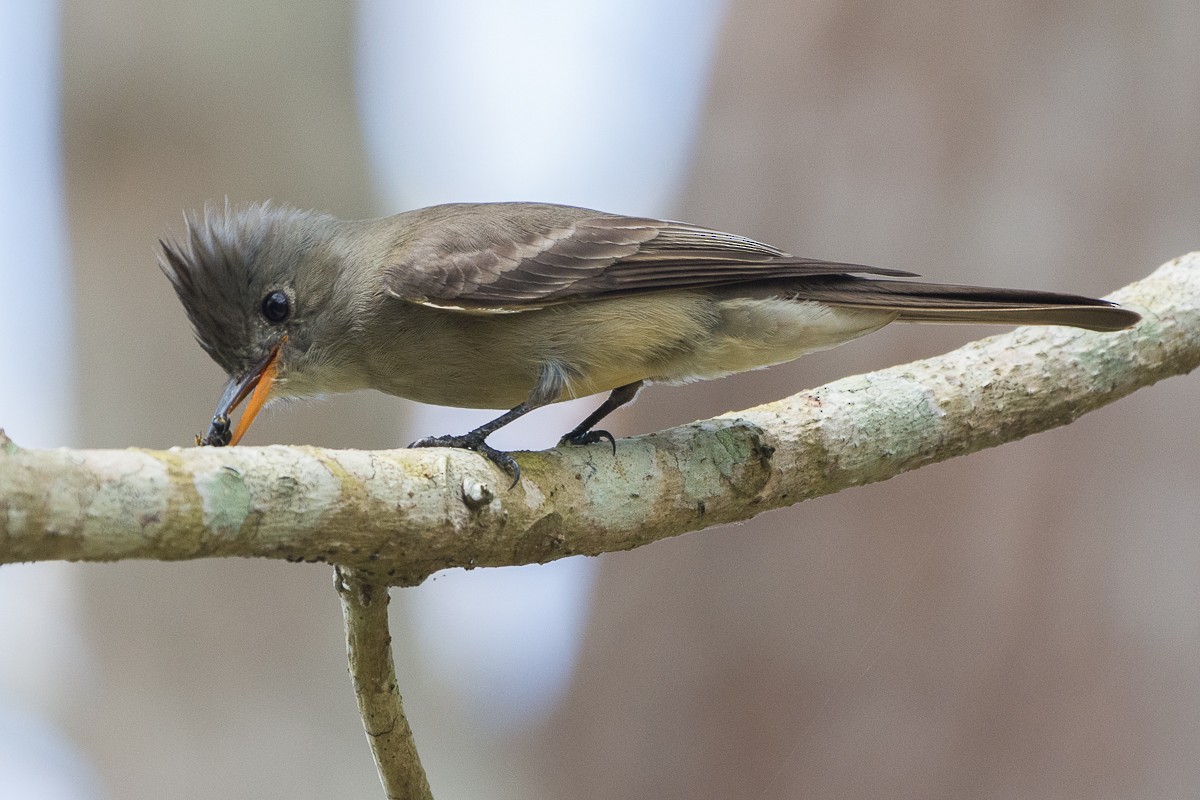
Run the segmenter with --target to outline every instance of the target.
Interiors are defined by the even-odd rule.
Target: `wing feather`
[[[613,215],[581,208],[540,204],[508,203],[437,206],[395,218],[406,229],[390,256],[384,285],[393,296],[416,303],[486,313],[507,313],[569,302],[638,293],[697,288],[807,276],[858,273],[908,277],[909,273],[867,266],[794,257],[774,247],[746,237],[671,221]]]

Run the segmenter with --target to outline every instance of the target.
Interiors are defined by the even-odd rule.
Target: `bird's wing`
[[[397,298],[426,305],[482,313],[505,313],[583,300],[675,289],[687,289],[806,276],[858,273],[908,277],[911,273],[852,264],[796,257],[753,239],[677,222],[614,215],[566,206],[513,203],[505,204],[460,204],[434,207],[395,218],[402,229],[384,275],[385,290]]]

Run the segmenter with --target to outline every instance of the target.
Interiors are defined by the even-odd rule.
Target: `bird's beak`
[[[203,439],[198,439],[198,444],[207,444],[217,446],[236,445],[245,433],[267,399],[277,374],[280,350],[288,337],[284,336],[261,362],[244,374],[231,376],[223,391],[208,431]],[[229,416],[248,395],[250,399],[231,435],[229,429]]]

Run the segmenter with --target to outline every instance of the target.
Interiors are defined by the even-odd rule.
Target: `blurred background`
[[[670,217],[746,234],[807,255],[914,270],[937,279],[1103,294],[1200,245],[1200,5],[1179,0],[956,3],[762,0],[336,2],[307,0],[286,3],[0,0],[0,425],[22,446],[186,446],[208,420],[224,377],[192,340],[183,312],[155,264],[156,239],[181,232],[181,212],[207,202],[271,200],[362,218],[449,200],[547,200]],[[399,682],[437,798],[1194,797],[1200,790],[1200,517],[1194,375],[1147,389],[1066,428],[871,486],[627,553],[541,567],[438,575],[419,588],[392,592]],[[345,673],[340,611],[328,567],[251,561],[9,566],[0,569],[0,798],[375,797],[380,793]],[[846,375],[940,352],[994,330],[905,326],[769,371],[694,386],[652,389],[613,423],[614,432],[642,432],[777,398]],[[379,448],[469,427],[475,418],[367,394],[287,407],[258,421],[247,442]],[[542,412],[501,444],[546,447],[592,405]]]

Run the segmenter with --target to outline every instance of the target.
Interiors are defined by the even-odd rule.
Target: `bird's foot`
[[[564,435],[559,441],[559,445],[567,444],[578,445],[587,445],[605,441],[609,442],[612,447],[613,455],[616,456],[616,445],[614,436],[609,431],[596,429],[590,430],[582,430],[576,429]]]
[[[486,435],[480,436],[472,432],[461,435],[447,435],[422,438],[410,444],[408,448],[446,447],[471,450],[480,454],[502,469],[513,478],[509,488],[515,487],[519,481],[521,472],[518,463],[509,453],[498,450],[485,443]]]

